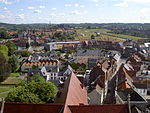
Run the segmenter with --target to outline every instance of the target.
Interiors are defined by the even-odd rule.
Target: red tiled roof
[[[87,92],[85,88],[78,79],[75,75],[76,74],[72,73],[65,82],[64,86],[63,87],[63,91],[62,89],[61,94],[59,98],[57,98],[55,102],[58,103],[65,104],[65,106],[64,113],[68,113],[69,111],[67,110],[69,110],[67,106],[70,105],[77,105],[81,104],[88,105],[87,98]]]
[[[62,113],[63,111],[63,106],[65,105],[61,105],[57,104],[58,105],[50,104],[34,104],[18,103],[5,103],[4,106],[4,112],[2,113]]]
[[[88,105],[74,106],[69,106],[69,108],[71,111],[71,113],[128,113],[128,106],[126,105],[120,105],[122,104],[118,105],[114,104],[115,105]]]

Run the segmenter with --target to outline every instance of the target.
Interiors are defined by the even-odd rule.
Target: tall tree
[[[8,47],[5,45],[0,45],[0,53],[3,54],[3,55],[7,61],[8,59]]]
[[[7,38],[7,32],[5,31],[1,31],[0,34],[0,38],[4,39]]]
[[[28,49],[30,46],[29,42],[26,43],[26,48]]]
[[[8,55],[10,56],[14,54],[15,49],[15,45],[12,41],[8,41],[7,40],[6,45],[8,48]]]
[[[17,57],[15,56],[17,55],[13,55],[9,58],[8,62],[11,66],[12,68],[12,72],[16,72],[19,68],[19,62]]]
[[[11,72],[11,65],[7,63],[7,61],[5,57],[1,52],[0,54],[0,82],[4,81],[10,74]]]

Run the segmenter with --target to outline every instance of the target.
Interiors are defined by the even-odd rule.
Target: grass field
[[[6,98],[8,93],[4,94],[0,94],[0,98]]]
[[[18,84],[23,80],[21,80],[17,78],[13,78],[9,79],[10,78],[7,79],[0,84]]]
[[[0,86],[0,93],[9,91],[14,88],[12,87],[6,87]]]
[[[8,77],[5,81],[1,82],[0,87],[0,98],[5,98],[9,92],[13,90],[13,88],[17,85],[15,84],[19,84],[22,80],[21,80],[17,77],[21,75],[18,73],[11,73],[10,77]]]
[[[11,72],[10,77],[18,77],[22,74],[18,73],[12,73]]]
[[[129,39],[136,40],[141,39],[141,37],[137,37],[126,35],[118,34],[108,33],[112,31],[104,29],[79,29],[75,31],[77,31],[77,35],[78,33],[79,35],[77,38],[76,36],[76,40],[83,39],[91,39],[91,35],[95,35],[95,32],[97,32],[101,34],[100,37],[96,37],[96,39],[108,38],[112,39],[116,39],[121,41],[125,41],[125,39]],[[83,36],[79,36],[81,35],[85,35]]]

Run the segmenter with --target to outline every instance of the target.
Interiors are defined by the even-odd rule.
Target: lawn
[[[1,86],[0,87],[0,93],[10,91],[12,89],[14,88],[12,87],[7,87],[3,86],[5,87]]]
[[[0,94],[0,98],[6,98],[8,93],[4,94]]]
[[[9,78],[7,79],[0,84],[18,84],[23,80],[21,80],[17,78]]]
[[[18,73],[12,73],[11,72],[10,77],[18,77],[22,74]]]
[[[110,34],[111,30],[101,29],[80,29],[76,30],[78,35],[79,34],[80,34],[77,38],[76,36],[76,40],[83,39],[91,39],[91,35],[95,35],[95,32],[101,33],[101,36],[100,37],[96,37],[96,39],[105,38],[117,39],[121,41],[125,41],[125,39],[130,39],[135,40],[142,39],[142,37],[128,36],[130,35],[117,34],[111,33]],[[83,35],[84,33],[84,36],[79,36],[82,35]]]
[[[10,87],[0,86],[0,98],[5,98],[9,92],[13,90],[13,87]]]

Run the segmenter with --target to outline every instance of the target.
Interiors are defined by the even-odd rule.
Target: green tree
[[[8,41],[7,40],[6,45],[8,48],[8,54],[9,56],[13,55],[15,50],[15,46],[14,42],[10,41]]]
[[[1,31],[0,34],[0,38],[4,39],[7,38],[7,32],[5,31]]]
[[[42,103],[40,98],[38,97],[39,96],[31,92],[24,86],[20,86],[16,88],[14,88],[14,90],[7,95],[6,100],[8,102],[13,102],[28,103]]]
[[[95,37],[92,33],[91,38],[91,39],[95,39]]]
[[[33,65],[32,68],[34,70],[38,70],[39,69],[38,66]]]
[[[32,53],[28,51],[22,51],[21,54],[22,57],[29,57]]]
[[[58,90],[57,88],[53,83],[49,82],[43,82],[45,83],[41,82],[32,82],[28,84],[27,88],[30,89],[30,93],[31,92],[38,95],[41,100],[46,103],[50,103],[54,102],[54,100]]]
[[[26,44],[26,48],[29,48],[30,46],[28,41]]]
[[[77,70],[79,68],[78,64],[74,63],[71,63],[70,66],[75,70]]]
[[[0,52],[0,82],[4,81],[10,74],[11,72],[11,65],[7,63],[7,60],[4,55]]]
[[[8,47],[5,45],[0,45],[0,53],[4,55],[5,59],[8,60]]]
[[[12,69],[11,67],[12,71],[12,72],[16,72],[19,68],[19,62],[17,57],[15,56],[17,55],[13,55],[9,58],[8,63],[11,65]]]
[[[46,82],[45,79],[41,76],[37,74],[31,77],[31,81],[38,82],[44,82],[42,83]]]
[[[6,102],[16,102],[25,103],[23,102],[28,103],[50,103],[54,102],[54,100],[56,96],[58,90],[56,86],[53,83],[49,82],[37,82],[31,81],[33,82],[28,82],[30,83],[23,85],[25,86],[20,86],[14,89],[13,91],[8,94],[6,98]]]

